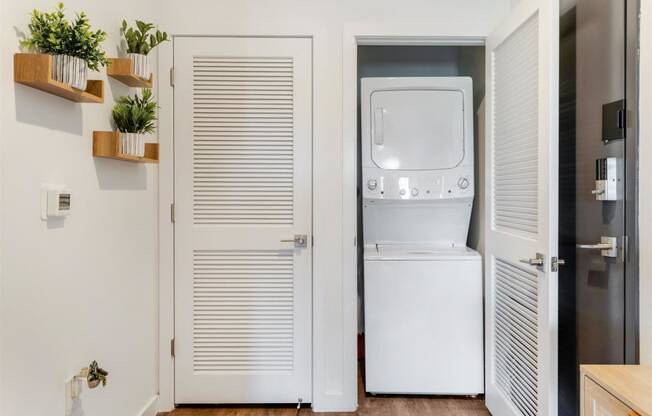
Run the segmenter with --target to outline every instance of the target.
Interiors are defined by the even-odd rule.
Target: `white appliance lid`
[[[364,260],[391,260],[395,261],[412,260],[431,261],[454,260],[481,261],[481,255],[477,252],[467,247],[455,247],[436,244],[380,244],[365,246],[364,255]]]
[[[465,153],[464,142],[464,92],[458,89],[430,87],[431,88],[394,88],[372,91],[371,102],[372,160],[379,168],[391,170],[427,170],[450,169],[457,166],[463,161]]]
[[[461,247],[466,245],[472,209],[472,198],[461,198],[452,200],[412,201],[365,201],[363,207],[363,217],[364,239],[365,244],[417,244],[421,245],[436,244],[444,244]]]

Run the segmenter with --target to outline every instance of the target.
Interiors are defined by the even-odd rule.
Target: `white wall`
[[[640,146],[639,150],[640,166],[639,210],[640,266],[640,352],[641,363],[652,365],[652,257],[648,254],[652,253],[652,144],[649,139],[652,135],[652,0],[641,0],[641,17],[640,28],[641,32],[640,77]]]
[[[314,210],[315,214],[314,299],[315,326],[314,387],[313,403],[317,410],[353,410],[356,405],[355,371],[351,371],[351,354],[355,354],[355,335],[356,321],[355,312],[355,292],[347,298],[352,304],[344,303],[343,290],[356,286],[342,279],[342,250],[355,250],[353,243],[356,229],[342,230],[343,222],[341,207],[343,203],[342,100],[343,31],[364,25],[378,28],[385,25],[396,29],[397,33],[409,33],[418,27],[427,28],[434,34],[467,33],[472,36],[486,36],[510,7],[510,0],[464,0],[456,1],[436,0],[406,0],[399,3],[391,0],[331,0],[327,1],[285,0],[266,1],[246,0],[186,0],[182,3],[170,1],[158,5],[162,14],[161,25],[175,34],[191,34],[214,35],[226,34],[249,35],[310,35],[314,37]],[[355,279],[355,267],[351,267],[347,278]]]
[[[0,122],[2,197],[0,230],[2,254],[0,304],[2,335],[0,343],[0,371],[2,375],[0,415],[65,415],[65,380],[95,359],[110,372],[108,387],[82,394],[82,406],[86,415],[137,416],[157,393],[156,359],[157,168],[91,157],[92,130],[110,130],[109,116],[114,96],[128,93],[129,89],[113,80],[105,83],[105,104],[76,104],[13,82],[12,55],[18,48],[17,30],[26,30],[31,9],[53,9],[56,0],[4,0],[0,11],[2,43]],[[70,15],[79,10],[86,10],[93,24],[109,32],[110,36],[104,47],[112,56],[116,56],[119,26],[122,17],[151,19],[155,1],[114,0],[110,2],[67,0],[65,4]],[[64,221],[43,222],[40,218],[40,187],[42,183],[67,184],[72,191],[72,215]],[[105,79],[104,71],[90,77]]]

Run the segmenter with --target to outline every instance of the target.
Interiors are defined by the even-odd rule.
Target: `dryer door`
[[[450,169],[460,164],[464,158],[464,96],[461,90],[431,89],[399,89],[373,91],[371,95],[371,109],[372,161],[382,169],[419,170]]]

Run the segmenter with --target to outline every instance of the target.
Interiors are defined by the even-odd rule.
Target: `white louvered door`
[[[522,0],[512,11],[510,16],[487,41],[487,112],[486,195],[487,219],[485,259],[486,321],[486,405],[494,416],[552,416],[557,414],[557,273],[553,271],[551,259],[557,255],[558,214],[558,2],[546,0]],[[544,260],[539,267],[537,256]]]
[[[312,105],[311,90],[311,40],[302,38],[174,37],[175,253],[175,402],[180,403],[291,403],[311,401],[311,176]],[[294,235],[305,235],[305,245],[292,243]]]

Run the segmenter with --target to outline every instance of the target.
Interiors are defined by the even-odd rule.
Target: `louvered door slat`
[[[538,184],[536,180],[519,182],[510,179],[504,173],[511,173],[512,178],[526,177],[535,178],[538,172],[538,75],[538,19],[532,18],[522,26],[495,51],[494,56],[495,77],[494,82],[494,118],[493,122],[494,136],[492,153],[493,161],[493,198],[494,214],[492,220],[495,227],[535,237],[538,232]],[[523,208],[528,210],[527,215],[513,215]],[[514,195],[519,199],[500,198]],[[524,205],[525,200],[530,203]],[[522,197],[531,198],[526,200]]]
[[[274,368],[278,370],[292,371],[292,343],[284,344],[285,348],[271,348],[259,347],[255,356],[247,353],[247,351],[224,346],[218,342],[211,342],[215,336],[234,336],[243,340],[254,335],[257,341],[264,344],[271,339],[293,339],[293,318],[291,314],[278,315],[273,319],[262,320],[244,311],[254,308],[260,312],[271,304],[293,309],[293,256],[291,252],[281,253],[272,252],[196,251],[194,257],[194,271],[214,271],[218,273],[195,275],[193,290],[195,307],[204,306],[208,303],[216,308],[212,311],[199,309],[193,312],[194,342],[193,352],[194,371],[259,371]],[[258,283],[267,279],[261,278],[260,271],[266,272],[273,271],[275,286]],[[254,278],[254,284],[240,284],[232,282],[250,282]],[[228,320],[224,319],[224,312],[229,312]]]
[[[294,173],[294,147],[292,139],[294,128],[291,117],[281,124],[271,124],[262,120],[255,124],[250,123],[247,118],[233,117],[233,112],[245,111],[249,115],[262,112],[285,112],[292,113],[294,104],[293,77],[293,58],[268,58],[239,60],[235,63],[236,59],[212,59],[205,57],[195,57],[193,64],[193,102],[194,114],[213,109],[217,118],[193,118],[193,134],[202,138],[194,141],[193,149],[194,173],[194,224],[199,225],[235,224],[246,225],[274,224],[291,224],[293,220],[293,207],[289,205],[279,206],[267,202],[292,201],[294,197],[291,183]],[[212,80],[223,82],[238,81],[251,87],[258,83],[276,82],[281,79],[285,80],[284,88],[279,88],[271,94],[248,95],[202,89],[204,80]],[[205,179],[230,177],[237,178],[257,177],[261,172],[260,163],[277,162],[282,170],[275,171],[267,169],[265,173],[266,181],[274,183],[287,182],[288,186],[271,188],[234,186],[229,188],[222,187],[219,182],[206,183]],[[221,202],[226,201],[243,201],[241,208],[251,207],[248,201],[254,201],[259,210],[239,210],[225,209]],[[223,136],[243,138],[225,143]],[[248,165],[228,163],[229,161],[247,161]],[[286,141],[268,139],[288,136]],[[227,124],[217,120],[230,120]],[[274,66],[269,67],[271,61]]]
[[[538,370],[537,365],[538,331],[538,301],[537,274],[519,266],[500,259],[496,259],[493,273],[495,277],[495,316],[496,322],[495,341],[495,370],[496,380],[506,396],[512,398],[517,407],[526,415],[536,415],[537,403]]]

